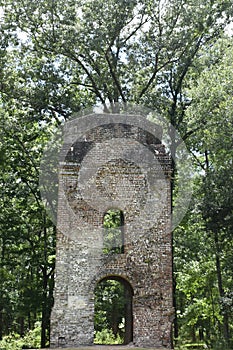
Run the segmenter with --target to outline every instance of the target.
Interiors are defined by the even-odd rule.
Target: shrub
[[[96,332],[95,337],[94,343],[97,344],[123,344],[123,340],[118,333],[117,337],[115,337],[112,330],[106,329],[102,329],[104,330],[98,331]]]
[[[20,335],[15,333],[12,333],[7,336],[4,337],[2,341],[0,341],[0,350],[18,350],[36,348],[40,348],[40,339],[41,329],[40,324],[41,323],[37,322],[34,329],[27,332],[24,337],[20,337]]]

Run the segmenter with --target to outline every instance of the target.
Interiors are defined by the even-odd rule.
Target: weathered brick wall
[[[89,345],[93,343],[94,331],[94,290],[98,281],[107,276],[118,276],[128,281],[133,290],[133,341],[136,346],[150,346],[171,348],[171,326],[173,317],[172,296],[172,256],[170,222],[170,159],[161,143],[161,128],[148,122],[141,117],[95,115],[86,117],[86,121],[74,120],[69,123],[60,165],[59,187],[58,223],[55,289],[54,295],[55,301],[52,313],[51,326],[51,347],[64,346],[76,347],[80,345]],[[104,215],[109,208],[119,208],[124,214],[124,254],[103,254],[103,231],[102,227]],[[88,124],[85,134],[80,133],[79,126]]]

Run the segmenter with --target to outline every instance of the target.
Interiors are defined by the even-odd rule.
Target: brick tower
[[[94,334],[94,290],[99,281],[109,278],[121,281],[125,285],[129,298],[126,314],[125,342],[133,342],[135,346],[148,347],[163,347],[171,349],[171,329],[174,311],[172,304],[172,262],[170,181],[171,161],[162,143],[162,128],[141,116],[123,115],[94,114],[71,120],[65,125],[64,142],[59,163],[59,188],[57,234],[56,274],[55,278],[54,305],[51,317],[51,347],[74,347],[93,344]],[[104,250],[106,231],[103,227],[103,219],[106,212],[111,208],[119,210],[122,216],[121,233],[120,241],[113,243],[120,249]]]

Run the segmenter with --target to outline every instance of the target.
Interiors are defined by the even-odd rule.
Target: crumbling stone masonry
[[[131,339],[136,346],[147,347],[165,347],[171,350],[171,328],[174,312],[172,304],[172,250],[170,222],[171,207],[170,188],[171,160],[161,142],[162,134],[161,127],[150,122],[141,116],[94,114],[85,117],[74,119],[67,123],[60,161],[57,236],[56,273],[54,297],[55,301],[51,317],[51,347],[74,347],[93,344],[94,332],[94,290],[97,283],[101,280],[109,277],[125,281],[132,291],[132,305],[133,323],[130,327],[132,334]],[[122,211],[124,217],[123,236],[124,250],[120,253],[103,254],[104,234],[103,217],[110,208],[116,208]]]

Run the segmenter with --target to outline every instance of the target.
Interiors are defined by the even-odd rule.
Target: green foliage
[[[22,2],[18,0],[4,1],[2,1],[5,22],[3,26],[3,32],[7,34],[6,28],[11,28],[11,35],[9,40],[13,46],[19,47],[20,35],[26,37],[21,45],[24,52],[29,50],[32,54],[36,53],[33,64],[28,66],[31,74],[37,55],[41,61],[36,70],[40,76],[34,75],[34,83],[42,78],[43,83],[38,90],[41,102],[47,109],[48,103],[43,103],[43,95],[46,101],[52,101],[50,105],[54,111],[62,112],[69,99],[73,110],[75,106],[72,102],[79,94],[82,102],[94,95],[107,108],[105,101],[109,102],[113,111],[117,111],[117,103],[131,101],[139,103],[158,105],[168,111],[173,103],[177,103],[180,99],[181,87],[185,76],[200,48],[208,44],[219,35],[230,19],[232,9],[230,1],[186,1],[182,3],[176,0],[166,2],[146,0],[122,1],[109,0],[104,2],[104,11],[102,0],[86,1],[53,1],[43,0],[36,4],[28,0]],[[56,97],[58,92],[60,100],[65,102],[63,106]],[[174,121],[178,126],[178,119]]]
[[[0,341],[0,349],[9,350],[18,350],[34,348],[38,348],[40,347],[41,335],[41,327],[40,323],[36,323],[35,327],[33,330],[29,330],[23,337],[20,337],[20,335],[15,333],[11,333],[10,335],[4,337],[2,341]]]
[[[123,284],[115,280],[110,279],[99,282],[95,290],[95,332],[101,332],[108,329],[112,331],[116,338],[118,333],[124,332],[121,326],[125,316],[125,302],[126,304],[125,296],[125,292]]]
[[[195,349],[199,350],[208,349],[208,346],[206,344],[200,343],[190,343],[188,344],[181,345],[176,349],[179,350],[177,349],[182,350],[195,350]]]
[[[105,254],[112,253],[122,253],[124,249],[123,245],[124,245],[123,229],[124,230],[123,214],[120,210],[116,210],[110,209],[105,213],[103,222],[104,232],[104,246],[103,251]]]
[[[0,310],[2,321],[0,329],[0,336],[14,330],[23,334],[25,327],[31,328],[32,324],[39,319],[41,312],[43,321],[47,318],[45,309],[50,312],[52,301],[51,290],[53,283],[54,260],[49,258],[54,255],[55,241],[54,228],[43,207],[39,191],[39,169],[40,159],[50,131],[38,124],[36,118],[32,119],[28,107],[21,108],[14,97],[1,108],[0,114],[1,136],[0,146],[2,157],[2,162],[0,166],[0,205],[1,209],[0,220],[0,241],[1,245],[0,254],[0,276],[1,282],[0,291],[1,295]],[[42,329],[48,328],[48,317],[45,325]],[[46,306],[44,311],[42,305]]]
[[[97,344],[123,344],[123,337],[122,339],[118,333],[115,337],[111,329],[102,329],[101,331],[97,331],[95,334],[95,338],[94,343]]]
[[[232,199],[233,178],[231,173],[232,163],[232,137],[233,115],[231,107],[232,101],[232,84],[230,83],[232,74],[232,39],[227,38],[218,42],[208,53],[204,52],[202,58],[206,62],[210,58],[214,63],[211,67],[207,65],[202,74],[195,81],[195,86],[188,91],[192,99],[192,103],[186,113],[187,122],[190,130],[197,129],[187,141],[195,160],[197,172],[195,180],[194,196],[192,206],[184,222],[176,231],[174,235],[176,280],[177,286],[176,292],[180,330],[180,336],[184,338],[190,338],[194,341],[200,337],[214,347],[217,341],[222,344],[222,348],[231,348],[233,315],[232,310],[232,296],[231,292],[233,287],[232,270],[232,217],[233,212]]]

